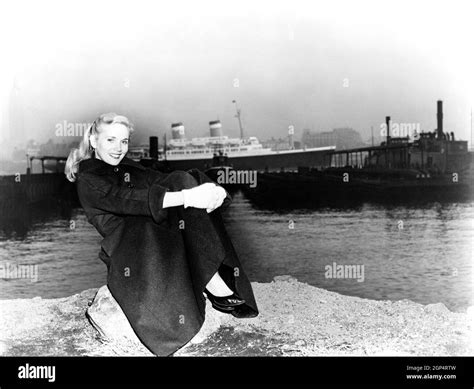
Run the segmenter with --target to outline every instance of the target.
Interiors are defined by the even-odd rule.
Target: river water
[[[366,204],[357,208],[337,209],[302,209],[280,212],[256,208],[239,192],[232,205],[224,214],[227,228],[242,263],[251,281],[269,282],[277,275],[291,275],[300,281],[343,294],[379,300],[394,300],[407,299],[424,304],[441,302],[454,311],[463,311],[473,303],[474,273],[473,269],[474,203],[432,204],[421,207],[395,206],[391,207]],[[88,288],[99,287],[106,282],[106,266],[97,258],[101,237],[87,221],[81,208],[75,208],[67,216],[52,212],[33,217],[26,230],[19,234],[7,229],[0,232],[0,266],[31,265],[28,278],[0,277],[0,299],[36,297],[51,298],[68,296]],[[356,273],[345,273],[345,278],[337,278],[337,271],[342,265],[359,265]]]

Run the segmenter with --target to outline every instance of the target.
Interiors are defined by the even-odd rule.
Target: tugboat
[[[413,141],[408,138],[391,138],[390,133],[390,117],[386,117],[387,136],[386,141],[377,146],[334,151],[329,154],[328,166],[322,170],[310,166],[300,167],[297,173],[284,172],[276,173],[259,173],[257,188],[244,188],[245,195],[259,205],[274,207],[322,206],[334,204],[339,205],[349,205],[366,201],[395,203],[400,202],[455,201],[468,201],[473,198],[474,167],[473,162],[473,153],[468,151],[467,141],[455,140],[454,133],[443,133],[443,102],[437,101],[437,129],[432,132],[419,134],[419,138]]]
[[[221,151],[217,151],[214,155],[212,162],[212,166],[204,171],[207,176],[220,185],[226,189],[229,194],[233,196],[237,192],[241,189],[242,185],[239,183],[226,182],[226,177],[230,177],[235,170],[229,160],[228,156]]]

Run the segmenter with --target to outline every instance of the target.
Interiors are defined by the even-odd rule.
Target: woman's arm
[[[179,206],[192,207],[206,209],[209,213],[220,206],[226,196],[225,190],[212,183],[206,183],[184,191],[169,192],[168,188],[159,185],[158,179],[152,182],[149,188],[140,189],[116,184],[102,176],[84,174],[78,176],[77,183],[78,194],[81,204],[86,211],[93,209],[120,215],[151,216],[158,223],[167,217],[164,208]]]
[[[164,197],[163,202],[163,208],[185,205],[185,207],[207,208],[207,211],[210,212],[221,205],[226,197],[227,193],[222,187],[219,187],[212,183],[206,183],[194,188],[183,190],[176,192],[167,192]]]
[[[171,207],[184,205],[184,197],[182,191],[177,191],[179,192],[166,192],[164,196],[163,203],[163,208],[167,208]]]
[[[164,201],[169,189],[160,185],[156,179],[148,188],[142,189],[119,185],[115,184],[104,176],[100,176],[86,173],[78,175],[77,182],[77,190],[79,199],[86,212],[90,214],[107,212],[119,215],[148,216],[152,217],[158,223],[162,221],[167,215],[163,208],[166,205],[170,205],[169,199],[176,201],[176,196],[171,196],[164,205]]]

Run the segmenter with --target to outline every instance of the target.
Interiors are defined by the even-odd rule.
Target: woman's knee
[[[167,180],[169,180],[173,190],[179,190],[192,188],[198,186],[197,180],[189,173],[185,171],[177,170],[172,172],[168,175]]]

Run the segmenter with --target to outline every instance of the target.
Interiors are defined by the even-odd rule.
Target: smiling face
[[[95,157],[113,166],[118,165],[122,160],[128,151],[128,146],[130,135],[129,127],[119,123],[112,123],[110,124],[101,124],[99,134],[90,136],[90,142],[95,151]]]

